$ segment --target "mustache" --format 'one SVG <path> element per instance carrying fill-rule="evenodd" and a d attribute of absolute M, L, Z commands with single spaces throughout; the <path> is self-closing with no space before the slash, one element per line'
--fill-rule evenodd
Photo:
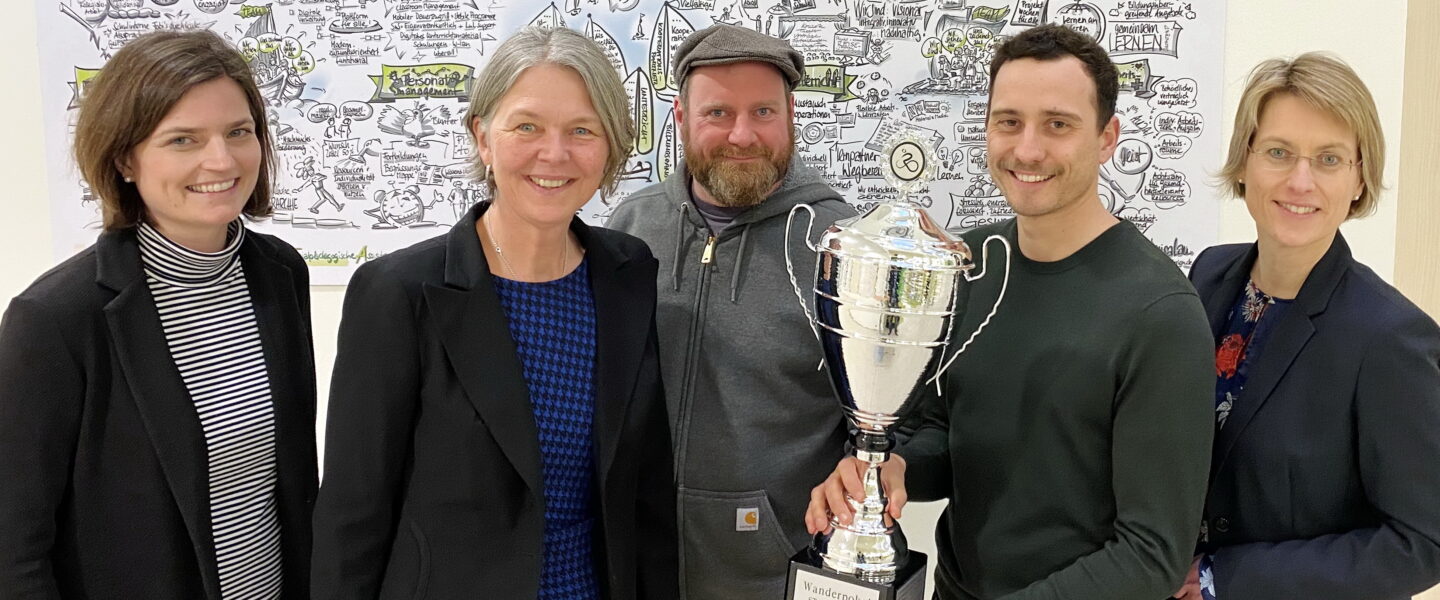
<path fill-rule="evenodd" d="M 751 158 L 770 158 L 774 155 L 765 146 L 756 146 L 749 149 L 741 148 L 737 146 L 721 146 L 711 152 L 711 159 L 728 158 L 738 159 Z"/>
<path fill-rule="evenodd" d="M 1027 173 L 1056 174 L 1062 169 L 1055 167 L 1047 167 L 1042 164 L 1028 164 L 1021 162 L 1006 160 L 1002 160 L 992 164 L 1003 170 L 1029 172 Z"/>

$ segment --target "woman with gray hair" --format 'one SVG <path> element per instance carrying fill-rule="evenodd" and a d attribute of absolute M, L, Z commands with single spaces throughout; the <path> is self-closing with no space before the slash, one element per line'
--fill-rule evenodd
<path fill-rule="evenodd" d="M 622 233 L 586 226 L 575 213 L 601 189 L 611 191 L 634 137 L 623 83 L 597 45 L 569 29 L 525 28 L 502 44 L 477 78 L 466 119 L 477 150 L 476 170 L 492 200 L 475 205 L 449 233 L 367 263 L 356 272 L 347 291 L 329 407 L 323 484 L 316 507 L 313 594 L 318 598 L 674 598 L 677 594 L 676 535 L 670 446 L 653 322 L 657 262 L 643 242 Z"/>
<path fill-rule="evenodd" d="M 1440 581 L 1440 393 L 1440 326 L 1352 255 L 1339 225 L 1374 212 L 1386 158 L 1378 111 L 1365 85 L 1348 65 L 1325 53 L 1307 53 L 1290 60 L 1265 60 L 1252 71 L 1239 103 L 1228 159 L 1220 175 L 1227 191 L 1243 199 L 1256 225 L 1257 242 L 1210 247 L 1198 256 L 1189 274 L 1207 310 L 1216 343 L 1215 421 L 1196 425 L 1215 428 L 1215 446 L 1198 552 L 1188 579 L 1174 597 L 1192 600 L 1235 600 L 1287 598 L 1406 599 Z"/>

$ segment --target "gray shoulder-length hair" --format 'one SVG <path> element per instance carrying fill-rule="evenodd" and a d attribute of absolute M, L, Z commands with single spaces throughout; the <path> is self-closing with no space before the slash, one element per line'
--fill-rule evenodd
<path fill-rule="evenodd" d="M 566 28 L 545 28 L 531 26 L 520 30 L 501 44 L 475 80 L 464 122 L 473 139 L 475 132 L 470 126 L 478 116 L 482 128 L 487 129 L 501 99 L 525 70 L 538 65 L 549 64 L 571 68 L 577 72 L 584 82 L 591 102 L 599 116 L 608 148 L 608 153 L 600 189 L 602 195 L 614 195 L 619 173 L 629 157 L 634 144 L 634 130 L 629 102 L 622 80 L 600 48 L 584 35 Z M 475 161 L 475 180 L 483 180 L 493 198 L 494 178 L 486 176 L 486 166 L 477 151 Z"/>

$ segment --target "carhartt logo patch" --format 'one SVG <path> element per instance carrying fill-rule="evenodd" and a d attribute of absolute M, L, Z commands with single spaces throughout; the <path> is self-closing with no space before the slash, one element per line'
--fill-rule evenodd
<path fill-rule="evenodd" d="M 736 531 L 757 531 L 759 527 L 759 512 L 758 507 L 743 507 L 736 509 L 735 527 Z"/>

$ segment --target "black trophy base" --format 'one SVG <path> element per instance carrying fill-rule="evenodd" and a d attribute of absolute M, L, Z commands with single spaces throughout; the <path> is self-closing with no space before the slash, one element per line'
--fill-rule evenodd
<path fill-rule="evenodd" d="M 925 574 L 928 559 L 924 553 L 908 551 L 905 559 L 899 567 L 895 581 L 887 584 L 880 584 L 864 581 L 851 575 L 832 572 L 822 567 L 822 560 L 812 547 L 807 547 L 791 558 L 785 600 L 924 600 Z"/>

